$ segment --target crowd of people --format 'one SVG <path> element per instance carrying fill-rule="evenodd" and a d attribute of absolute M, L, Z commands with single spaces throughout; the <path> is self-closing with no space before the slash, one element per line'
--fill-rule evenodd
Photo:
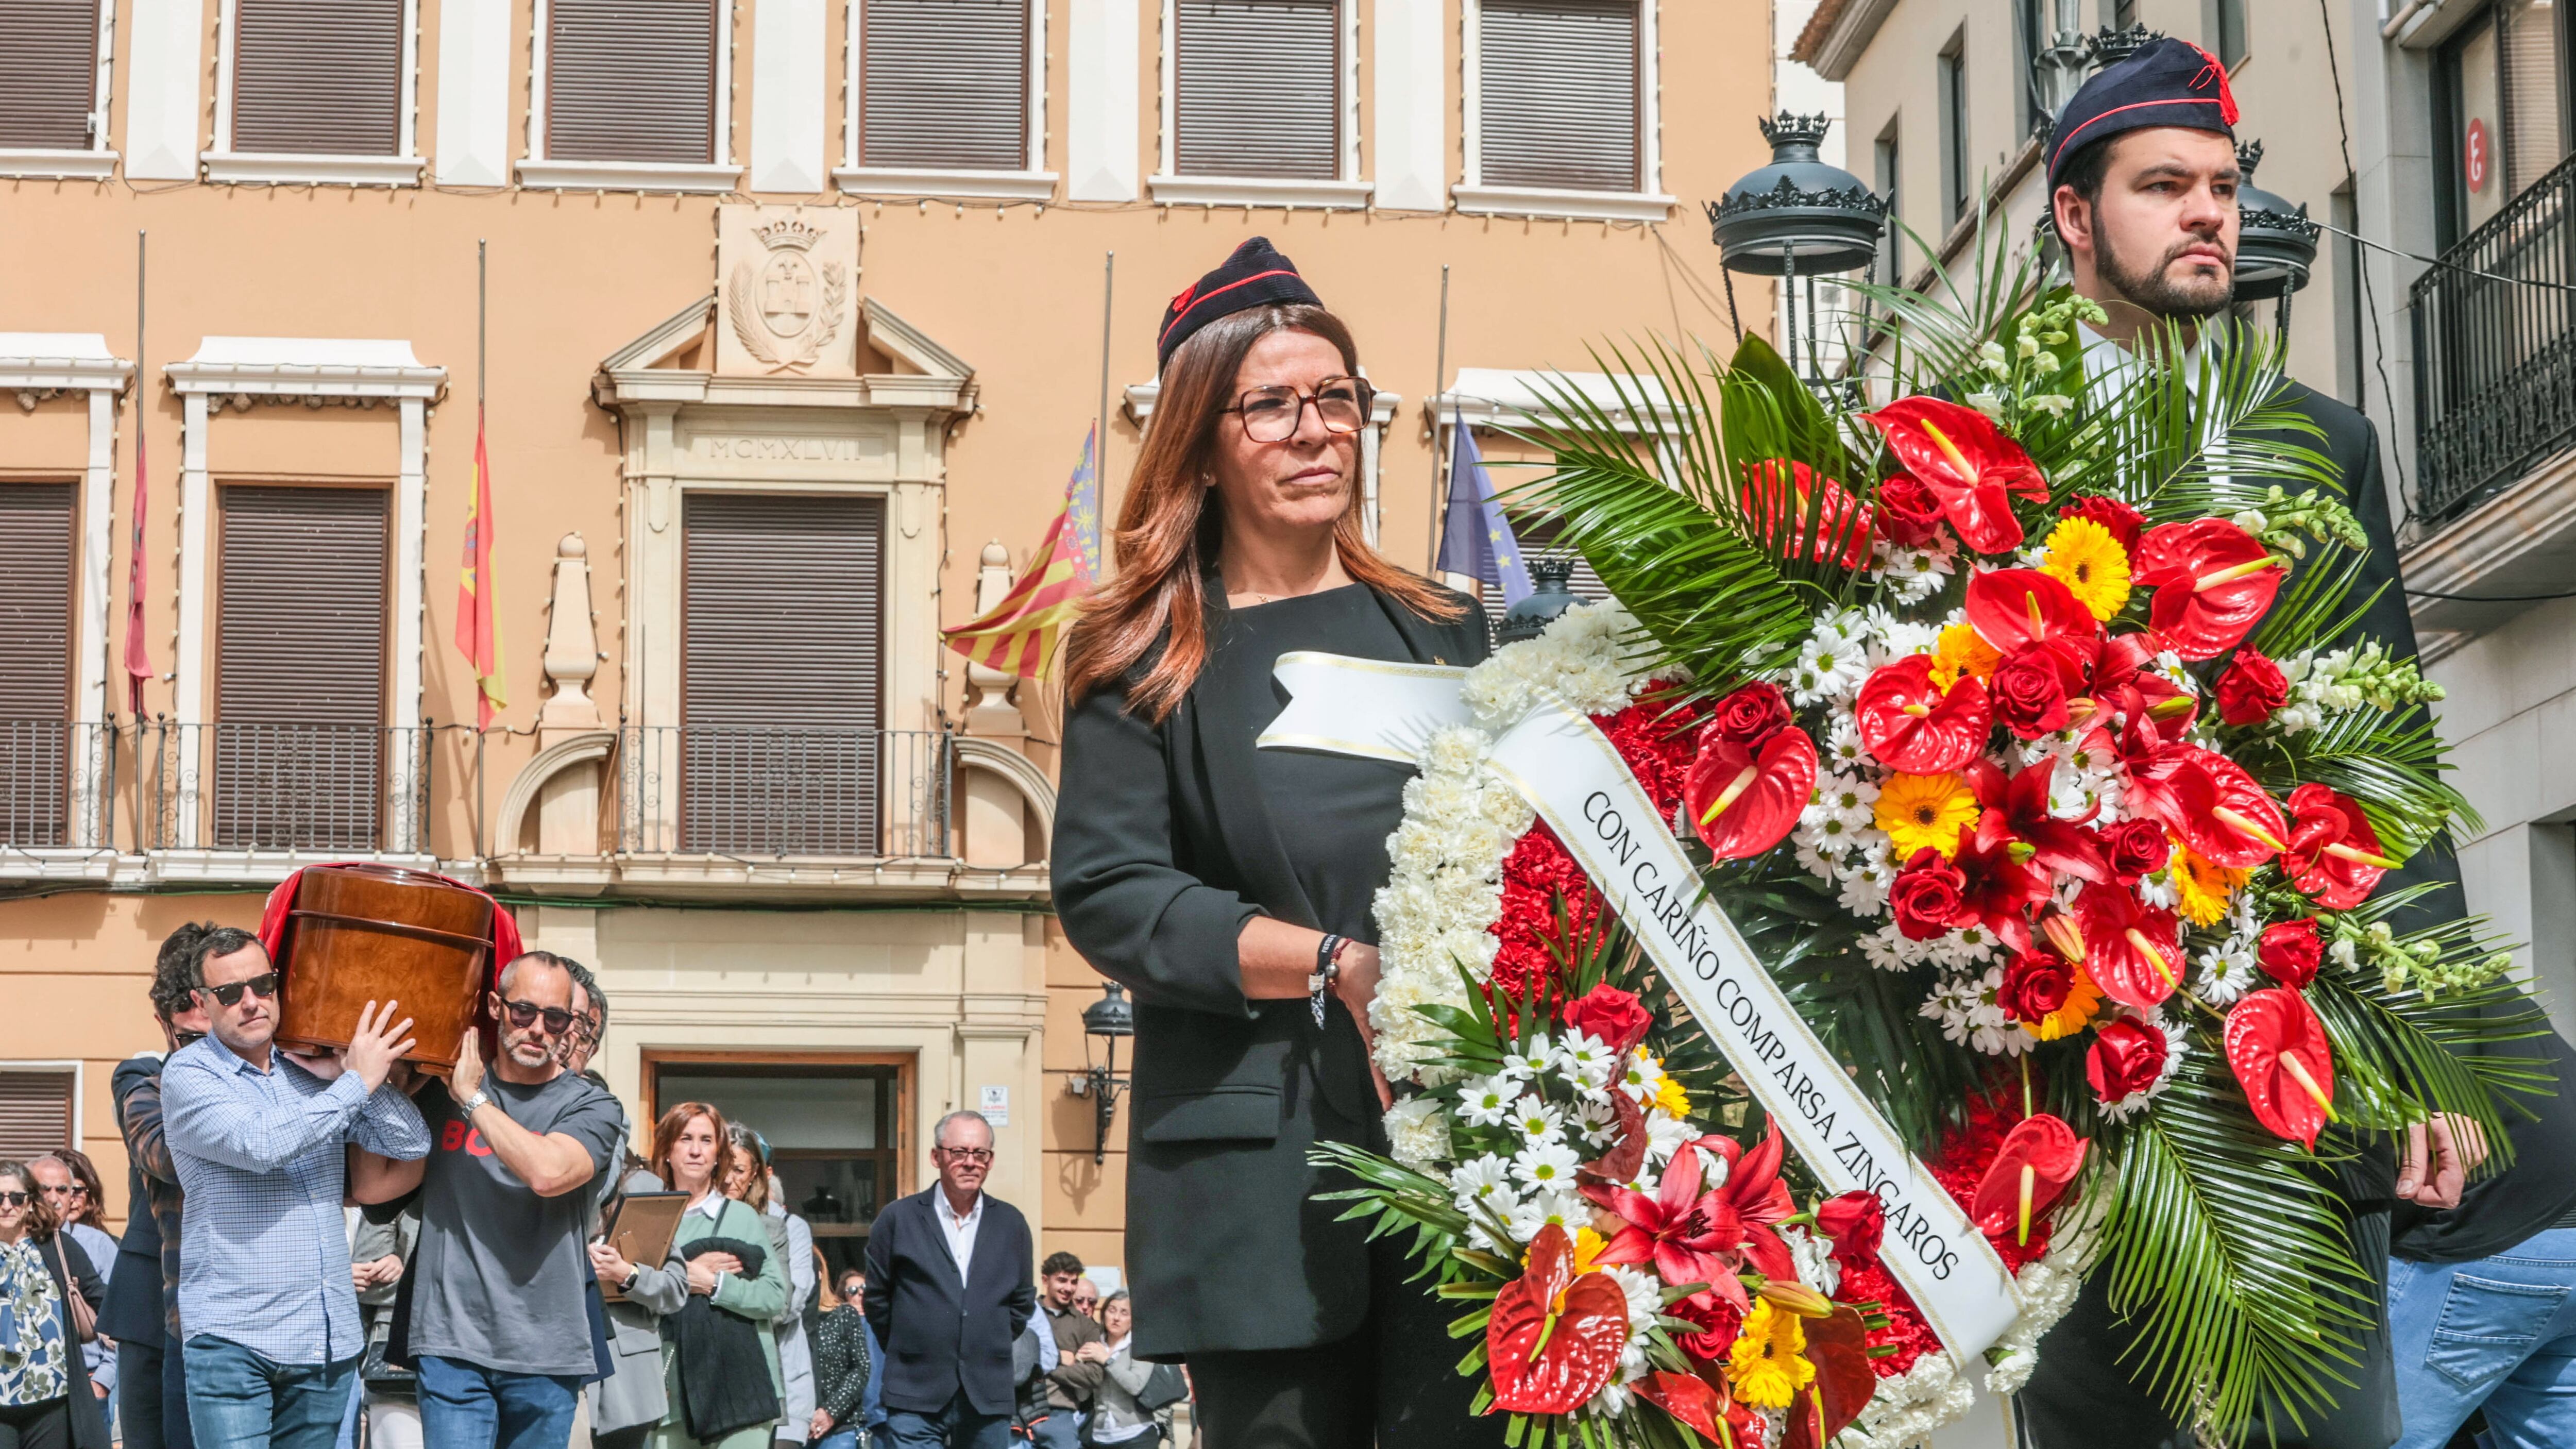
<path fill-rule="evenodd" d="M 580 962 L 530 950 L 503 965 L 484 1004 L 488 1037 L 470 1032 L 444 1081 L 411 1070 L 411 1022 L 400 1002 L 369 1003 L 345 1049 L 306 1053 L 276 1044 L 282 975 L 257 936 L 229 926 L 187 925 L 162 943 L 149 994 L 166 1049 L 122 1063 L 111 1084 L 130 1161 L 125 1235 L 106 1232 L 97 1170 L 76 1149 L 0 1166 L 0 1449 L 565 1449 L 582 1421 L 600 1449 L 872 1449 L 1162 1443 L 1187 1386 L 1178 1371 L 1133 1358 L 1127 1295 L 1101 1293 L 1070 1253 L 1047 1258 L 1043 1318 L 1026 1219 L 981 1189 L 992 1160 L 991 1125 L 971 1111 L 943 1118 L 934 1137 L 940 1182 L 888 1206 L 873 1227 L 865 1262 L 833 1272 L 806 1222 L 788 1211 L 765 1138 L 703 1101 L 670 1106 L 642 1139 L 591 1063 L 610 1021 L 607 993 Z M 680 1200 L 679 1222 L 660 1261 L 630 1262 L 607 1230 L 640 1193 Z"/>

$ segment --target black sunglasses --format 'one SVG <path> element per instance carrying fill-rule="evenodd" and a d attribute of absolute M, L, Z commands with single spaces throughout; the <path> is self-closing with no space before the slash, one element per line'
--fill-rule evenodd
<path fill-rule="evenodd" d="M 511 1025 L 517 1028 L 524 1029 L 542 1018 L 548 1035 L 561 1036 L 566 1034 L 576 1018 L 571 1010 L 560 1008 L 542 1008 L 533 1003 L 505 999 L 502 1003 Z"/>
<path fill-rule="evenodd" d="M 220 986 L 205 986 L 200 988 L 223 1006 L 229 1008 L 239 1004 L 245 991 L 260 998 L 273 998 L 277 992 L 280 978 L 278 973 L 273 970 L 249 979 Z"/>
<path fill-rule="evenodd" d="M 27 1191 L 0 1191 L 0 1207 L 23 1207 L 29 1205 L 33 1199 Z"/>

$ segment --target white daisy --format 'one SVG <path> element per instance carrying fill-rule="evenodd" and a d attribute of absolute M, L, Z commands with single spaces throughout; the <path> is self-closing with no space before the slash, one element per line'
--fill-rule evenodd
<path fill-rule="evenodd" d="M 1554 1050 L 1546 1033 L 1534 1033 L 1524 1044 L 1506 1051 L 1498 1076 L 1514 1080 L 1532 1080 L 1549 1069 L 1554 1059 Z"/>
<path fill-rule="evenodd" d="M 1515 1104 L 1507 1125 L 1519 1137 L 1530 1144 L 1549 1144 L 1561 1142 L 1565 1134 L 1565 1122 L 1562 1108 L 1533 1096 L 1523 1098 Z"/>
<path fill-rule="evenodd" d="M 1822 762 L 1827 769 L 1838 772 L 1865 769 L 1872 759 L 1860 738 L 1855 716 L 1836 711 L 1822 746 Z"/>
<path fill-rule="evenodd" d="M 1519 1082 L 1499 1073 L 1492 1076 L 1471 1079 L 1462 1086 L 1458 1110 L 1461 1119 L 1474 1126 L 1490 1127 L 1502 1125 L 1510 1116 L 1524 1089 Z"/>
<path fill-rule="evenodd" d="M 1945 1038 L 1955 1044 L 1966 1044 L 1970 1032 L 1970 1016 L 1978 1004 L 1978 984 L 1973 977 L 1943 976 L 1921 1008 L 1919 1014 L 1940 1024 Z"/>
<path fill-rule="evenodd" d="M 1647 1113 L 1648 1157 L 1657 1163 L 1669 1159 L 1674 1153 L 1704 1134 L 1697 1125 L 1659 1110 Z"/>
<path fill-rule="evenodd" d="M 1601 1087 L 1617 1063 L 1617 1057 L 1605 1043 L 1590 1035 L 1577 1032 L 1569 1035 L 1556 1045 L 1555 1064 L 1561 1076 L 1580 1089 L 1587 1091 Z"/>
<path fill-rule="evenodd" d="M 2196 992 L 2213 1006 L 2227 1006 L 2260 984 L 2255 950 L 2232 940 L 2201 952 L 2197 958 L 2199 972 L 2194 983 Z"/>
<path fill-rule="evenodd" d="M 1518 1200 L 1510 1180 L 1510 1164 L 1498 1155 L 1487 1152 L 1470 1161 L 1459 1164 L 1451 1171 L 1450 1180 L 1454 1200 L 1463 1212 L 1476 1203 L 1492 1204 L 1498 1213 L 1505 1211 L 1502 1202 Z"/>
<path fill-rule="evenodd" d="M 1622 1069 L 1616 1086 L 1641 1105 L 1653 1099 L 1659 1092 L 1665 1076 L 1658 1063 L 1646 1054 L 1642 1048 L 1631 1049 Z"/>
<path fill-rule="evenodd" d="M 1514 1156 L 1512 1167 L 1513 1176 L 1529 1190 L 1534 1201 L 1546 1195 L 1562 1193 L 1570 1195 L 1581 1160 L 1572 1148 L 1560 1142 L 1549 1141 L 1534 1144 Z"/>
<path fill-rule="evenodd" d="M 1587 1096 L 1575 1109 L 1571 1124 L 1587 1146 L 1597 1150 L 1607 1149 L 1619 1136 L 1618 1116 L 1614 1104 L 1603 1096 Z"/>

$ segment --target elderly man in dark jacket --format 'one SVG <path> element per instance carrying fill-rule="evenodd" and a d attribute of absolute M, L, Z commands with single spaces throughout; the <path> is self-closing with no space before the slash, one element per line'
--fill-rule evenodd
<path fill-rule="evenodd" d="M 981 1190 L 992 1161 L 993 1130 L 979 1112 L 959 1111 L 942 1118 L 935 1129 L 933 1156 L 941 1179 L 930 1190 L 894 1201 L 876 1217 L 868 1240 L 863 1310 L 887 1354 L 882 1396 L 891 1444 L 907 1449 L 1007 1449 L 1014 1400 L 1013 1345 L 1027 1327 L 1035 1308 L 1032 1237 L 1022 1213 Z"/>

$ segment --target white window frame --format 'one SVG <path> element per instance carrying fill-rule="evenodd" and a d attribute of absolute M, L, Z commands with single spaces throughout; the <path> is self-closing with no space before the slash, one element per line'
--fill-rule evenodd
<path fill-rule="evenodd" d="M 91 145 L 83 149 L 24 148 L 0 149 L 0 177 L 80 179 L 98 180 L 113 177 L 119 156 L 110 144 L 110 104 L 113 93 L 113 55 L 116 26 L 115 0 L 101 0 L 94 97 L 90 115 Z"/>
<path fill-rule="evenodd" d="M 1657 222 L 1667 220 L 1678 200 L 1663 191 L 1661 170 L 1658 0 L 1634 0 L 1639 9 L 1640 176 L 1644 189 L 1632 193 L 1485 185 L 1481 171 L 1481 14 L 1485 0 L 1463 0 L 1461 59 L 1464 179 L 1451 190 L 1452 203 L 1460 213 L 1586 220 Z"/>
<path fill-rule="evenodd" d="M 995 200 L 1053 200 L 1059 173 L 1045 168 L 1048 94 L 1046 0 L 1026 0 L 1029 17 L 1028 72 L 1025 78 L 1028 128 L 1020 170 L 931 169 L 862 167 L 859 157 L 863 27 L 863 0 L 845 0 L 845 38 L 843 144 L 840 162 L 831 173 L 841 192 L 884 199 Z"/>
<path fill-rule="evenodd" d="M 213 147 L 199 156 L 208 180 L 219 183 L 322 184 L 418 186 L 424 166 L 416 141 L 420 47 L 419 0 L 404 0 L 401 28 L 400 93 L 397 99 L 398 153 L 392 156 L 318 155 L 237 152 L 232 145 L 232 102 L 239 0 L 220 0 Z"/>
<path fill-rule="evenodd" d="M 1404 400 L 1401 394 L 1390 391 L 1373 392 L 1370 425 L 1360 431 L 1360 471 L 1362 483 L 1362 516 L 1364 539 L 1372 548 L 1380 546 L 1382 503 L 1382 456 L 1385 437 Z M 1159 379 L 1127 385 L 1121 392 L 1125 409 L 1142 434 L 1150 422 L 1159 397 Z"/>
<path fill-rule="evenodd" d="M 1339 8 L 1340 43 L 1337 169 L 1333 180 L 1186 176 L 1176 174 L 1176 114 L 1177 26 L 1174 0 L 1160 0 L 1158 149 L 1156 173 L 1146 181 L 1150 197 L 1162 204 L 1362 210 L 1370 205 L 1375 185 L 1360 176 L 1359 74 L 1359 30 L 1356 0 L 1335 0 Z"/>
<path fill-rule="evenodd" d="M 532 0 L 526 154 L 514 168 L 520 184 L 528 188 L 728 195 L 740 188 L 744 170 L 732 153 L 732 120 L 736 83 L 732 37 L 738 7 L 735 0 L 718 0 L 714 64 L 717 78 L 712 164 L 547 159 L 545 148 L 548 77 L 546 40 L 550 7 L 548 0 Z"/>
<path fill-rule="evenodd" d="M 85 1137 L 86 1062 L 80 1059 L 26 1059 L 22 1060 L 0 1060 L 0 1073 L 45 1074 L 49 1075 L 67 1073 L 72 1077 L 70 1105 L 70 1146 L 79 1150 Z M 160 1058 L 164 1053 L 145 1053 Z"/>

